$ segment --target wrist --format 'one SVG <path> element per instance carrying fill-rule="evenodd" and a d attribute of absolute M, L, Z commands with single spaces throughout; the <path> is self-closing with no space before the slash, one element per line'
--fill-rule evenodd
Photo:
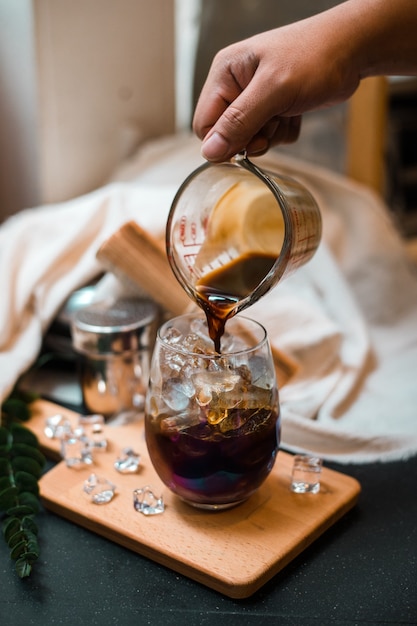
<path fill-rule="evenodd" d="M 348 62 L 361 79 L 369 76 L 403 74 L 415 74 L 417 70 L 417 4 L 416 0 L 359 0 L 350 0 L 338 6 L 343 13 L 343 20 L 347 25 L 347 34 L 349 38 L 348 49 Z"/>

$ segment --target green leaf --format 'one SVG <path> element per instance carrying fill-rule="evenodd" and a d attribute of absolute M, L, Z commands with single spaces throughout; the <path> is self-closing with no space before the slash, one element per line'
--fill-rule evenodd
<path fill-rule="evenodd" d="M 11 439 L 9 432 L 5 427 L 1 426 L 0 427 L 0 446 L 7 445 L 10 443 Z"/>
<path fill-rule="evenodd" d="M 6 513 L 1 526 L 4 537 L 10 550 L 10 557 L 16 561 L 16 572 L 22 578 L 29 576 L 32 570 L 32 565 L 39 558 L 38 529 L 33 516 L 40 510 L 38 478 L 39 480 L 46 460 L 39 448 L 39 444 L 36 435 L 19 422 L 29 419 L 31 411 L 29 405 L 34 397 L 25 396 L 15 389 L 1 407 L 0 434 L 0 512 Z"/>
<path fill-rule="evenodd" d="M 32 570 L 32 562 L 26 559 L 24 555 L 21 558 L 17 559 L 15 566 L 16 571 L 20 578 L 24 578 L 29 576 Z"/>
<path fill-rule="evenodd" d="M 39 553 L 28 550 L 21 555 L 21 558 L 23 558 L 27 561 L 31 563 L 35 562 L 38 558 L 39 557 Z"/>
<path fill-rule="evenodd" d="M 36 537 L 38 533 L 38 528 L 35 522 L 31 516 L 25 516 L 21 521 L 21 526 Z"/>
<path fill-rule="evenodd" d="M 40 478 L 42 472 L 42 468 L 37 461 L 29 457 L 17 456 L 11 459 L 11 463 L 13 470 L 17 472 L 17 471 L 21 470 L 27 472 L 31 474 L 36 478 Z"/>
<path fill-rule="evenodd" d="M 0 492 L 9 487 L 12 486 L 10 481 L 10 477 L 8 476 L 4 476 L 0 477 Z"/>
<path fill-rule="evenodd" d="M 12 447 L 11 452 L 12 457 L 19 456 L 29 457 L 37 461 L 42 469 L 45 464 L 46 460 L 44 456 L 37 447 L 23 443 L 13 443 Z"/>
<path fill-rule="evenodd" d="M 19 503 L 22 505 L 26 505 L 32 509 L 33 513 L 38 513 L 40 509 L 40 506 L 38 498 L 33 494 L 29 492 L 23 492 L 19 494 Z"/>
<path fill-rule="evenodd" d="M 0 510 L 6 511 L 12 507 L 16 505 L 18 493 L 18 489 L 14 485 L 3 490 L 0 494 Z"/>
<path fill-rule="evenodd" d="M 31 506 L 29 506 L 20 504 L 11 508 L 6 511 L 7 515 L 19 518 L 19 519 L 27 515 L 31 515 L 33 514 L 33 510 Z"/>
<path fill-rule="evenodd" d="M 19 557 L 26 552 L 26 541 L 27 540 L 23 539 L 22 540 L 15 544 L 12 549 L 10 555 L 11 559 L 15 560 Z"/>
<path fill-rule="evenodd" d="M 3 402 L 2 408 L 9 418 L 13 419 L 17 419 L 21 421 L 27 421 L 30 416 L 30 412 L 28 407 L 26 403 L 22 400 L 17 398 L 10 397 Z"/>
<path fill-rule="evenodd" d="M 10 451 L 10 445 L 8 444 L 1 444 L 0 447 L 0 457 L 7 458 L 8 458 Z"/>
<path fill-rule="evenodd" d="M 39 554 L 39 546 L 36 534 L 35 534 L 28 532 L 26 533 L 27 541 L 27 551 L 31 553 L 36 555 L 38 558 Z"/>
<path fill-rule="evenodd" d="M 2 531 L 7 543 L 9 541 L 11 536 L 20 530 L 21 526 L 20 519 L 11 517 L 12 518 L 6 518 L 2 525 Z"/>
<path fill-rule="evenodd" d="M 10 428 L 11 433 L 13 438 L 13 443 L 23 443 L 34 447 L 38 447 L 38 440 L 35 434 L 30 431 L 29 429 L 24 426 L 19 424 L 13 423 Z"/>
<path fill-rule="evenodd" d="M 18 555 L 25 553 L 29 553 L 36 556 L 36 559 L 39 555 L 39 548 L 38 541 L 36 535 L 28 531 L 21 530 L 11 535 L 8 541 L 8 547 L 12 549 L 11 558 L 18 558 L 12 555 L 18 553 Z M 21 547 L 22 542 L 25 544 L 22 552 Z M 16 553 L 14 551 L 16 548 Z"/>
<path fill-rule="evenodd" d="M 7 541 L 9 548 L 13 548 L 22 540 L 27 541 L 27 538 L 24 530 L 20 528 L 17 532 L 16 532 L 10 535 L 10 536 Z"/>
<path fill-rule="evenodd" d="M 27 491 L 32 493 L 37 496 L 39 495 L 39 487 L 38 480 L 31 474 L 27 472 L 23 471 L 17 471 L 14 476 L 14 480 L 16 485 L 20 491 Z"/>

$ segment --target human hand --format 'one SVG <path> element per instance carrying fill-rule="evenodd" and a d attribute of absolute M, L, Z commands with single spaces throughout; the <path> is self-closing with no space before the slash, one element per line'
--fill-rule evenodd
<path fill-rule="evenodd" d="M 198 137 L 203 140 L 202 153 L 205 158 L 212 161 L 224 161 L 245 149 L 248 155 L 262 155 L 271 145 L 294 142 L 299 136 L 302 116 L 304 112 L 343 101 L 354 92 L 359 82 L 359 77 L 352 66 L 345 67 L 346 50 L 340 31 L 344 25 L 334 24 L 327 14 L 327 25 L 323 24 L 323 14 L 261 34 L 225 48 L 216 55 L 194 113 L 193 128 Z"/>

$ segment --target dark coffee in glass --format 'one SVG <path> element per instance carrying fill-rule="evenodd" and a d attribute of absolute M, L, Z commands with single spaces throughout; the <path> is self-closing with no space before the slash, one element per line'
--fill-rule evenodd
<path fill-rule="evenodd" d="M 274 464 L 279 444 L 279 403 L 274 367 L 266 332 L 262 326 L 250 319 L 237 317 L 229 320 L 223 334 L 221 355 L 215 350 L 204 315 L 183 315 L 164 324 L 159 331 L 152 361 L 149 387 L 146 401 L 145 432 L 150 459 L 163 482 L 182 499 L 198 507 L 210 509 L 227 508 L 245 500 L 259 488 L 269 474 Z"/>

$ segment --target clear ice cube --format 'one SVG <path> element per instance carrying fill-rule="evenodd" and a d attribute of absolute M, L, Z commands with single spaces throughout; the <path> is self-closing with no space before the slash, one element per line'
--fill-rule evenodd
<path fill-rule="evenodd" d="M 208 391 L 212 394 L 218 394 L 232 391 L 240 380 L 240 376 L 236 373 L 232 371 L 224 371 L 213 372 L 209 371 L 200 371 L 193 375 L 192 379 L 195 388 L 197 392 L 203 389 Z"/>
<path fill-rule="evenodd" d="M 256 355 L 251 357 L 249 361 L 249 365 L 251 373 L 252 382 L 258 387 L 266 389 L 271 389 L 274 384 L 274 381 L 271 375 L 271 371 L 265 359 L 260 356 Z"/>
<path fill-rule="evenodd" d="M 174 345 L 180 342 L 182 335 L 181 331 L 172 326 L 168 328 L 167 329 L 167 330 L 164 337 L 165 342 L 169 344 L 170 345 Z"/>
<path fill-rule="evenodd" d="M 146 516 L 149 516 L 164 513 L 165 507 L 162 496 L 157 497 L 152 490 L 150 486 L 147 486 L 133 491 L 133 503 L 135 510 Z"/>
<path fill-rule="evenodd" d="M 132 448 L 123 448 L 121 455 L 117 459 L 114 464 L 115 469 L 120 473 L 124 474 L 135 473 L 138 471 L 140 463 L 140 454 L 136 453 Z"/>
<path fill-rule="evenodd" d="M 92 450 L 88 439 L 83 435 L 77 436 L 73 433 L 61 439 L 61 455 L 68 467 L 73 468 L 81 468 L 93 464 L 93 459 Z"/>
<path fill-rule="evenodd" d="M 104 434 L 104 422 L 105 424 L 104 416 L 100 414 L 93 414 L 89 415 L 80 415 L 78 419 L 78 426 L 74 430 L 75 436 L 87 438 L 90 446 L 95 449 L 105 451 L 108 446 L 108 442 Z"/>
<path fill-rule="evenodd" d="M 101 478 L 92 473 L 84 483 L 83 490 L 90 496 L 91 500 L 94 504 L 106 504 L 112 500 L 115 494 L 116 486 L 105 478 Z"/>
<path fill-rule="evenodd" d="M 170 378 L 164 382 L 162 392 L 163 400 L 170 409 L 174 411 L 182 411 L 187 408 L 189 401 L 189 397 L 184 388 L 181 379 L 177 378 Z"/>
<path fill-rule="evenodd" d="M 200 416 L 199 412 L 187 411 L 171 416 L 164 417 L 160 421 L 160 427 L 161 431 L 167 434 L 183 430 L 199 424 L 200 420 Z"/>
<path fill-rule="evenodd" d="M 45 424 L 44 432 L 46 436 L 50 439 L 60 439 L 71 433 L 72 429 L 71 422 L 61 414 L 56 414 L 46 419 Z"/>
<path fill-rule="evenodd" d="M 317 494 L 320 490 L 320 479 L 323 463 L 322 459 L 313 455 L 305 454 L 294 455 L 290 489 L 295 493 L 310 493 Z"/>

